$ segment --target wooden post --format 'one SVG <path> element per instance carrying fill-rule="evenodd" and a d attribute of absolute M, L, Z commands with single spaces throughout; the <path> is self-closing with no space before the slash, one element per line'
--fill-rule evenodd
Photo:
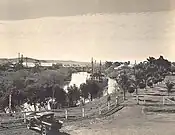
<path fill-rule="evenodd" d="M 83 106 L 82 111 L 82 116 L 84 119 L 85 115 L 85 110 Z"/>
<path fill-rule="evenodd" d="M 65 109 L 65 115 L 66 121 L 68 118 L 68 111 L 69 110 Z"/>
<path fill-rule="evenodd" d="M 110 108 L 110 102 L 107 102 L 108 110 L 109 112 Z"/>
<path fill-rule="evenodd" d="M 116 105 L 119 105 L 119 98 L 120 97 L 116 96 Z"/>
<path fill-rule="evenodd" d="M 139 106 L 139 96 L 137 94 L 137 103 Z"/>
<path fill-rule="evenodd" d="M 146 101 L 144 97 L 144 105 L 146 105 Z"/>
<path fill-rule="evenodd" d="M 99 106 L 99 115 L 101 115 L 101 108 Z"/>
<path fill-rule="evenodd" d="M 9 113 L 12 113 L 11 105 L 12 101 L 11 103 L 12 96 L 10 92 L 9 99 Z"/>
<path fill-rule="evenodd" d="M 143 105 L 142 110 L 142 114 L 144 114 L 144 110 L 145 108 Z"/>
<path fill-rule="evenodd" d="M 26 112 L 24 112 L 24 123 L 26 123 Z"/>
<path fill-rule="evenodd" d="M 163 105 L 165 105 L 165 97 L 163 95 Z"/>

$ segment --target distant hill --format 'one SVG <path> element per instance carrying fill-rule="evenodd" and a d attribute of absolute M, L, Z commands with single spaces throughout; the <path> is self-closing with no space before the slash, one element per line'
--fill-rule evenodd
<path fill-rule="evenodd" d="M 68 61 L 64 60 L 39 60 L 40 62 L 45 63 L 55 63 L 68 64 L 72 65 L 73 64 L 84 66 L 88 65 L 91 63 L 89 62 L 82 62 L 76 61 L 66 60 Z M 13 58 L 9 59 L 5 58 L 1 58 L 0 60 L 0 64 L 6 63 L 9 62 L 17 62 L 18 60 L 18 58 Z M 38 61 L 38 59 L 31 58 L 27 58 L 27 62 L 31 63 L 35 63 L 33 62 Z M 26 61 L 26 58 L 24 58 L 24 61 Z"/>
<path fill-rule="evenodd" d="M 69 64 L 73 65 L 71 64 L 82 65 L 89 65 L 91 63 L 89 62 L 82 62 L 76 61 L 66 60 L 68 61 L 64 60 L 45 60 L 49 63 L 60 63 L 65 64 Z"/>

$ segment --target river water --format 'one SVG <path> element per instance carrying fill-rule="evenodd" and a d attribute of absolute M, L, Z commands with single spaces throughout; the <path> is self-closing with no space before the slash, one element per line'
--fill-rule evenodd
<path fill-rule="evenodd" d="M 68 86 L 71 86 L 75 84 L 78 88 L 82 83 L 86 83 L 86 81 L 90 76 L 90 74 L 86 72 L 80 72 L 76 73 L 73 73 L 72 76 L 70 83 L 63 88 L 66 90 Z M 104 97 L 107 93 L 108 92 L 110 94 L 115 91 L 115 89 L 117 85 L 116 81 L 114 79 L 108 78 L 108 82 L 107 91 L 104 92 Z"/>

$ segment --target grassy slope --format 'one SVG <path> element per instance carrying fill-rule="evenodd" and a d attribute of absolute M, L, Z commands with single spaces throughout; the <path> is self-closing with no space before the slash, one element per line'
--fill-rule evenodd
<path fill-rule="evenodd" d="M 152 113 L 148 115 L 142 113 L 142 106 L 134 106 L 126 107 L 122 110 L 115 114 L 106 118 L 96 119 L 85 119 L 80 121 L 76 121 L 65 123 L 63 128 L 62 130 L 71 134 L 72 135 L 91 135 L 89 134 L 96 135 L 110 135 L 108 134 L 115 135 L 138 135 L 149 134 L 153 135 L 155 134 L 162 135 L 166 134 L 167 135 L 173 135 L 175 134 L 175 130 L 173 130 L 175 123 L 173 119 L 175 119 L 175 115 L 173 114 L 162 114 Z M 90 114 L 88 115 L 98 112 L 98 105 L 104 105 L 106 102 L 106 97 L 102 97 L 102 98 L 94 100 L 94 101 L 89 103 L 85 106 L 85 110 Z M 140 93 L 150 93 L 166 93 L 165 85 L 163 83 L 159 85 L 152 89 L 148 89 L 148 91 L 140 90 Z M 34 135 L 38 135 L 37 133 L 31 132 L 25 129 L 21 129 L 23 130 L 16 130 L 12 132 L 8 131 L 5 133 L 0 132 L 0 134 L 6 135 L 6 134 L 10 135 L 16 133 L 17 135 L 20 134 L 28 135 L 30 134 Z M 77 107 L 78 108 L 72 108 L 68 110 L 72 112 L 73 112 L 72 115 L 77 114 L 81 115 L 81 108 Z M 114 95 L 112 99 L 113 101 L 115 100 Z M 64 110 L 62 110 L 62 115 L 63 113 L 64 115 Z M 58 117 L 61 113 L 57 113 Z M 132 101 L 134 101 L 133 99 L 129 99 Z M 161 102 L 160 98 L 158 100 Z M 174 79 L 175 81 L 175 76 Z"/>

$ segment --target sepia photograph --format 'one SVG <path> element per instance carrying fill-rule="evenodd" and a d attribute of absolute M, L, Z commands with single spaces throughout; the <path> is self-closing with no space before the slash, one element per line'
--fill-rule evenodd
<path fill-rule="evenodd" d="M 0 135 L 175 135 L 175 31 L 175 0 L 13 0 L 0 0 Z"/>

